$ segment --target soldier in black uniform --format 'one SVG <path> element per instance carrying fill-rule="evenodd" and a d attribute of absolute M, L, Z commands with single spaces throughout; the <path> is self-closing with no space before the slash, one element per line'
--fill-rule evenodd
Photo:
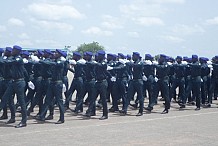
<path fill-rule="evenodd" d="M 212 69 L 211 82 L 209 91 L 208 100 L 208 105 L 206 106 L 211 107 L 212 102 L 212 98 L 214 94 L 216 99 L 216 92 L 218 92 L 218 56 L 215 56 L 214 58 L 214 62 L 212 63 L 213 71 Z"/>
<path fill-rule="evenodd" d="M 80 104 L 81 102 L 83 103 L 83 99 L 82 95 L 83 91 L 83 81 L 84 73 L 83 66 L 84 68 L 84 63 L 81 63 L 80 61 L 82 57 L 80 53 L 78 52 L 74 52 L 73 54 L 73 58 L 76 62 L 77 63 L 73 65 L 75 69 L 69 68 L 70 71 L 74 73 L 74 77 L 69 90 L 68 91 L 66 95 L 67 95 L 67 98 L 65 102 L 65 107 L 68 108 L 69 108 L 69 102 L 71 98 L 71 97 L 75 90 L 77 91 L 76 98 L 76 108 L 72 110 L 74 113 L 76 115 L 81 112 L 83 112 L 83 104 Z"/>
<path fill-rule="evenodd" d="M 191 91 L 192 89 L 193 91 L 193 95 L 191 96 L 195 97 L 196 103 L 196 109 L 194 110 L 200 110 L 200 102 L 201 98 L 200 96 L 201 80 L 201 66 L 199 62 L 198 61 L 198 56 L 196 55 L 192 55 L 192 63 L 188 64 L 190 66 L 191 76 L 191 80 L 187 86 L 185 97 L 183 101 L 183 104 L 180 105 L 180 108 L 185 108 L 186 101 Z"/>
<path fill-rule="evenodd" d="M 119 99 L 122 98 L 122 103 L 123 105 L 122 110 L 124 110 L 124 106 L 127 101 L 127 93 L 128 79 L 128 75 L 127 68 L 125 60 L 120 58 L 114 67 L 110 66 L 110 67 L 113 67 L 108 69 L 110 69 L 116 73 L 116 80 L 113 87 L 112 92 L 113 94 L 112 98 L 113 96 L 112 106 L 109 110 L 110 112 L 114 112 L 119 111 L 118 104 Z"/>
<path fill-rule="evenodd" d="M 24 93 L 26 84 L 24 78 L 25 78 L 24 73 L 25 70 L 24 65 L 23 59 L 20 56 L 22 49 L 20 46 L 15 45 L 14 47 L 13 45 L 12 56 L 13 56 L 12 58 L 5 61 L 6 64 L 10 64 L 11 66 L 10 72 L 12 79 L 12 81 L 11 86 L 8 87 L 3 96 L 4 99 L 4 95 L 5 96 L 11 99 L 8 100 L 13 100 L 13 94 L 15 93 L 17 97 L 17 99 L 21 107 L 22 120 L 21 121 L 18 125 L 15 126 L 15 128 L 18 128 L 27 126 L 26 121 L 27 123 L 27 113 L 25 101 L 25 97 Z M 14 123 L 15 121 L 15 117 L 13 120 L 12 118 L 6 123 Z M 15 110 L 15 106 L 14 109 L 10 112 L 14 112 L 13 114 L 15 114 Z M 11 105 L 12 107 L 14 103 L 12 102 L 11 101 Z M 2 108 L 1 106 L 0 108 Z"/>
<path fill-rule="evenodd" d="M 49 64 L 47 65 L 51 66 L 51 80 L 49 88 L 50 88 L 46 94 L 45 103 L 43 104 L 42 111 L 38 117 L 35 119 L 42 121 L 46 120 L 45 119 L 46 113 L 49 107 L 49 106 L 53 106 L 54 100 L 56 101 L 59 108 L 60 113 L 60 117 L 58 121 L 54 124 L 60 124 L 64 123 L 64 113 L 65 109 L 64 109 L 62 93 L 63 85 L 64 73 L 63 75 L 64 67 L 64 61 L 61 60 L 61 56 L 64 56 L 64 52 L 58 49 L 57 49 L 55 54 L 54 55 L 54 61 L 50 60 L 45 60 L 40 62 L 43 64 Z"/>
<path fill-rule="evenodd" d="M 139 111 L 137 115 L 135 116 L 142 116 L 143 114 L 144 103 L 143 92 L 143 82 L 142 78 L 143 74 L 143 64 L 140 59 L 141 58 L 139 53 L 137 52 L 133 52 L 132 58 L 134 62 L 132 64 L 130 61 L 129 66 L 130 66 L 132 70 L 133 78 L 130 82 L 129 86 L 128 87 L 127 100 L 124 106 L 124 108 L 121 112 L 121 115 L 125 115 L 127 114 L 127 110 L 129 103 L 130 105 L 130 101 L 134 96 L 136 92 L 137 94 L 137 98 L 139 102 Z"/>
<path fill-rule="evenodd" d="M 14 123 L 15 121 L 15 108 L 12 106 L 14 105 L 14 101 L 13 100 L 9 100 L 10 98 L 8 96 L 3 96 L 5 92 L 9 86 L 11 89 L 12 83 L 12 78 L 10 72 L 9 72 L 11 68 L 11 64 L 5 63 L 5 61 L 12 58 L 11 56 L 12 48 L 10 47 L 6 47 L 3 58 L 1 58 L 1 62 L 0 60 L 2 67 L 1 66 L 2 71 L 3 79 L 2 83 L 0 96 L 1 98 L 1 106 L 3 109 L 3 113 L 0 119 L 2 120 L 7 119 L 8 119 L 7 110 L 7 103 L 9 106 L 9 108 L 11 112 L 11 119 L 7 122 L 6 122 L 7 124 Z M 14 96 L 13 94 L 12 96 Z M 4 97 L 4 99 L 2 98 Z"/>
<path fill-rule="evenodd" d="M 106 80 L 108 76 L 111 77 L 108 71 L 107 70 L 107 63 L 103 60 L 105 60 L 105 51 L 101 50 L 97 52 L 97 58 L 96 58 L 98 62 L 95 65 L 95 77 L 96 81 L 95 86 L 95 91 L 91 101 L 89 105 L 88 110 L 90 113 L 88 113 L 88 117 L 92 113 L 95 113 L 96 109 L 95 102 L 99 94 L 102 102 L 103 110 L 103 116 L 98 120 L 103 120 L 108 119 L 108 111 L 106 97 L 107 99 L 107 89 L 108 85 L 107 80 Z"/>
<path fill-rule="evenodd" d="M 154 95 L 156 99 L 158 96 L 159 91 L 161 91 L 161 94 L 165 101 L 165 108 L 163 112 L 161 113 L 164 114 L 165 114 L 169 112 L 170 106 L 169 88 L 169 75 L 168 77 L 169 71 L 169 66 L 167 64 L 165 58 L 166 60 L 166 55 L 162 54 L 160 54 L 160 57 L 158 61 L 158 65 L 156 65 L 156 78 L 155 78 L 157 81 L 157 85 L 154 92 L 155 92 Z"/>
<path fill-rule="evenodd" d="M 170 89 L 170 102 L 172 98 L 173 98 L 177 99 L 174 97 L 175 95 L 174 91 L 175 93 L 177 86 L 179 89 L 179 99 L 178 97 L 179 101 L 177 102 L 181 103 L 183 101 L 185 94 L 185 67 L 187 65 L 183 64 L 182 63 L 182 58 L 181 56 L 177 56 L 176 59 L 176 63 L 175 63 L 172 65 L 174 69 L 174 79 L 172 83 L 172 87 Z"/>
<path fill-rule="evenodd" d="M 201 102 L 204 107 L 206 107 L 206 103 L 208 100 L 208 88 L 207 90 L 208 77 L 210 73 L 210 69 L 207 64 L 208 59 L 204 57 L 200 57 L 199 60 L 201 64 Z"/>

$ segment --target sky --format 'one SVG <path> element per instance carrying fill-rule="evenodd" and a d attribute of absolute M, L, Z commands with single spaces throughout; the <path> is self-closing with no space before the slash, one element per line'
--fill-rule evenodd
<path fill-rule="evenodd" d="M 70 49 L 75 50 L 81 44 L 86 43 L 90 43 L 94 41 L 105 47 L 107 53 L 119 53 L 130 54 L 135 51 L 140 52 L 142 57 L 147 53 L 152 55 L 165 54 L 174 57 L 178 55 L 185 56 L 190 56 L 193 54 L 203 57 L 212 57 L 218 54 L 218 0 L 109 0 L 21 0 L 7 0 L 0 3 L 1 16 L 0 19 L 0 47 L 3 48 L 8 46 L 19 45 L 24 48 L 39 48 L 43 49 L 48 48 L 63 48 L 66 46 L 71 46 Z"/>

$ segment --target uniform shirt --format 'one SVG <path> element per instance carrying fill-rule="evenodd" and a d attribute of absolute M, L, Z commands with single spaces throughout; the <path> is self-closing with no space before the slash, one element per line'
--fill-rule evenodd
<path fill-rule="evenodd" d="M 85 80 L 88 81 L 89 81 L 95 78 L 95 74 L 94 69 L 95 65 L 94 62 L 90 61 L 87 61 L 85 65 L 84 64 L 84 68 Z"/>
<path fill-rule="evenodd" d="M 24 67 L 24 63 L 22 58 L 19 56 L 14 56 L 10 57 L 10 58 L 6 60 L 6 65 L 9 64 L 7 65 L 11 65 L 10 70 L 10 74 L 12 79 L 16 80 L 17 79 L 25 78 L 25 71 L 26 71 Z"/>
<path fill-rule="evenodd" d="M 97 61 L 99 62 L 95 64 L 95 77 L 97 81 L 101 81 L 106 79 L 108 76 L 111 77 L 110 73 L 107 71 L 107 65 L 105 61 L 103 60 L 101 61 Z"/>
<path fill-rule="evenodd" d="M 107 65 L 111 67 L 115 67 L 116 66 L 116 62 L 112 60 L 108 62 L 107 61 Z M 116 74 L 115 70 L 109 70 L 109 71 L 112 76 L 116 76 Z"/>
<path fill-rule="evenodd" d="M 189 63 L 191 72 L 191 77 L 194 77 L 201 76 L 201 66 L 199 62 L 195 62 L 190 64 Z"/>
<path fill-rule="evenodd" d="M 74 66 L 74 70 L 70 69 L 69 70 L 73 72 L 74 72 L 74 78 L 79 78 L 80 77 L 84 78 L 84 71 L 83 66 L 84 68 L 84 64 L 83 64 L 76 62 L 78 63 Z"/>
<path fill-rule="evenodd" d="M 59 59 L 53 61 L 51 60 L 44 60 L 42 63 L 47 65 L 50 66 L 51 76 L 51 80 L 54 81 L 61 81 L 59 80 L 63 81 L 63 76 L 64 78 L 63 74 L 64 66 L 64 61 L 62 61 Z"/>
<path fill-rule="evenodd" d="M 136 61 L 132 63 L 130 63 L 130 64 L 132 71 L 133 78 L 134 80 L 138 79 L 142 79 L 143 73 L 143 66 L 144 64 L 139 60 Z"/>
<path fill-rule="evenodd" d="M 117 77 L 116 75 L 117 79 L 128 78 L 128 73 L 126 64 L 121 64 L 123 63 L 118 62 L 114 68 L 113 66 L 113 68 L 117 75 Z"/>
<path fill-rule="evenodd" d="M 36 78 L 41 76 L 41 72 L 42 64 L 38 63 L 34 63 L 33 66 L 33 77 L 35 77 Z"/>
<path fill-rule="evenodd" d="M 47 59 L 41 60 L 39 62 L 41 65 L 41 75 L 44 79 L 51 78 L 51 65 L 48 63 L 52 61 L 50 58 L 45 58 Z"/>
<path fill-rule="evenodd" d="M 212 73 L 212 77 L 214 78 L 218 78 L 218 63 L 214 64 L 216 63 L 212 64 L 213 68 Z"/>
<path fill-rule="evenodd" d="M 67 76 L 68 72 L 69 65 L 69 61 L 67 59 L 64 63 L 64 65 L 63 76 Z"/>
<path fill-rule="evenodd" d="M 175 75 L 177 78 L 185 77 L 185 65 L 181 64 L 173 64 Z"/>
<path fill-rule="evenodd" d="M 154 65 L 152 65 L 144 64 L 143 71 L 144 75 L 147 77 L 151 75 L 154 75 L 155 69 Z"/>
<path fill-rule="evenodd" d="M 202 63 L 201 66 L 201 77 L 208 76 L 210 73 L 210 69 L 206 63 Z"/>
<path fill-rule="evenodd" d="M 0 77 L 3 77 L 4 67 L 4 61 L 2 55 L 0 58 Z"/>
<path fill-rule="evenodd" d="M 168 77 L 169 71 L 169 67 L 166 62 L 162 62 L 164 63 L 160 63 L 157 65 L 155 65 L 156 69 L 156 76 L 161 79 L 162 78 L 166 77 L 167 75 Z"/>

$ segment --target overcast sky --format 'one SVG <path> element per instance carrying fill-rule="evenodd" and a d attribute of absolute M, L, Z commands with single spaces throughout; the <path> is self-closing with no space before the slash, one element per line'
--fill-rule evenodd
<path fill-rule="evenodd" d="M 5 0 L 0 3 L 1 16 L 0 19 L 0 47 L 19 45 L 25 48 L 64 48 L 64 46 L 71 46 L 71 50 L 83 43 L 89 43 L 96 41 L 105 47 L 108 53 L 116 53 L 121 52 L 130 54 L 134 51 L 138 51 L 142 54 L 149 53 L 153 55 L 164 53 L 170 56 L 175 56 L 179 55 L 186 56 L 190 56 L 194 54 L 201 56 L 210 57 L 218 55 L 218 0 L 15 0 Z"/>

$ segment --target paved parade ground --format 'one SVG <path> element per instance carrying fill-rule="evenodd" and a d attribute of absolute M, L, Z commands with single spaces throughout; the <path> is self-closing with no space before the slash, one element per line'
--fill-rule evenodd
<path fill-rule="evenodd" d="M 41 123 L 30 117 L 27 123 L 29 126 L 18 129 L 14 128 L 15 124 L 7 125 L 4 124 L 5 121 L 0 121 L 0 146 L 10 145 L 13 146 L 20 145 L 24 146 L 45 145 L 56 145 L 60 146 L 67 145 L 87 145 L 91 146 L 104 145 L 119 145 L 126 146 L 130 145 L 165 146 L 178 146 L 182 145 L 187 146 L 217 146 L 218 144 L 217 138 L 218 134 L 218 106 L 216 101 L 212 108 L 203 108 L 199 111 L 195 111 L 195 106 L 187 106 L 187 108 L 183 110 L 179 109 L 177 104 L 173 102 L 169 114 L 160 114 L 163 109 L 162 103 L 160 100 L 151 114 L 144 112 L 144 115 L 140 117 L 136 117 L 138 110 L 135 110 L 130 107 L 128 116 L 120 116 L 119 113 L 110 113 L 108 120 L 101 121 L 97 119 L 101 116 L 101 111 L 98 110 L 97 115 L 89 119 L 85 119 L 82 115 L 74 116 L 70 110 L 65 113 L 65 123 L 61 125 L 55 125 L 54 123 L 58 120 L 59 116 L 57 107 L 55 117 L 53 120 Z M 19 113 L 17 113 L 17 123 L 20 121 Z M 38 112 L 36 110 L 30 115 L 34 115 Z M 147 100 L 145 100 L 145 105 L 147 105 Z M 75 107 L 72 103 L 71 108 Z"/>

